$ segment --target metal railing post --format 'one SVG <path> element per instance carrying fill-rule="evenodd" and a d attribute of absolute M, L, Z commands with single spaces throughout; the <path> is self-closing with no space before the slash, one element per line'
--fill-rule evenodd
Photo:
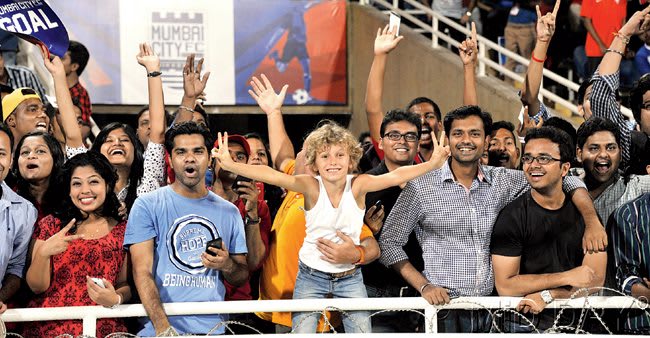
<path fill-rule="evenodd" d="M 95 337 L 96 335 L 96 330 L 97 318 L 95 314 L 94 313 L 90 313 L 90 314 L 84 316 L 83 319 L 83 334 L 84 336 Z"/>
<path fill-rule="evenodd" d="M 486 74 L 486 65 L 482 60 L 482 58 L 487 56 L 488 55 L 487 51 L 487 47 L 486 44 L 479 40 L 478 45 L 479 60 L 478 69 L 478 76 L 485 76 Z"/>
<path fill-rule="evenodd" d="M 432 46 L 433 48 L 437 48 L 439 47 L 438 36 L 437 37 L 439 23 L 437 18 L 435 17 L 437 16 L 432 16 Z"/>
<path fill-rule="evenodd" d="M 425 333 L 438 333 L 437 309 L 432 305 L 428 305 L 424 310 L 425 320 Z M 426 322 L 429 321 L 431 322 Z"/>

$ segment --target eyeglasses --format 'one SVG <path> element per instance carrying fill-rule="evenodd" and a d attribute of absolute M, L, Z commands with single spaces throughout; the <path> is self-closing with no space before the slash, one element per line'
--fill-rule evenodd
<path fill-rule="evenodd" d="M 522 162 L 526 164 L 530 164 L 534 161 L 537 160 L 537 162 L 541 165 L 545 165 L 550 163 L 553 161 L 561 161 L 561 159 L 550 157 L 552 156 L 546 155 L 540 155 L 536 157 L 529 155 L 523 155 L 521 158 Z"/>
<path fill-rule="evenodd" d="M 384 137 L 387 137 L 389 140 L 394 141 L 398 141 L 403 137 L 406 142 L 414 142 L 418 141 L 419 137 L 416 133 L 408 132 L 410 133 L 400 134 L 401 133 L 394 131 L 392 131 L 385 134 L 384 133 Z"/>

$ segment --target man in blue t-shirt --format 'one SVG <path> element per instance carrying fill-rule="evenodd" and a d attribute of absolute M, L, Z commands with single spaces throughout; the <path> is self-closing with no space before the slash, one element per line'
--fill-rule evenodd
<path fill-rule="evenodd" d="M 237 208 L 232 204 L 207 190 L 204 181 L 210 158 L 211 141 L 209 132 L 192 121 L 173 125 L 165 134 L 165 144 L 176 179 L 173 184 L 141 196 L 135 202 L 131 210 L 125 236 L 125 247 L 130 251 L 136 287 L 149 318 L 139 336 L 189 334 L 224 333 L 223 327 L 211 332 L 214 327 L 228 318 L 223 315 L 174 316 L 167 318 L 161 303 L 223 301 L 225 292 L 224 279 L 237 287 L 247 280 L 248 272 L 246 261 L 247 250 L 242 219 Z M 206 253 L 206 245 L 210 240 L 221 238 L 221 249 L 210 247 Z"/>

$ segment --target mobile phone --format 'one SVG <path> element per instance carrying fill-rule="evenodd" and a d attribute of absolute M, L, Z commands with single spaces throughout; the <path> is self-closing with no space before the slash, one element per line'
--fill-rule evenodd
<path fill-rule="evenodd" d="M 216 254 L 209 250 L 208 249 L 208 248 L 213 247 L 213 248 L 222 249 L 222 238 L 218 237 L 214 239 L 207 242 L 206 247 L 206 253 L 213 256 L 216 256 Z"/>
<path fill-rule="evenodd" d="M 91 277 L 91 280 L 97 285 L 103 288 L 105 288 L 106 287 L 102 279 L 101 278 L 97 278 Z"/>
<path fill-rule="evenodd" d="M 381 200 L 377 200 L 375 204 L 373 205 L 375 208 L 375 210 L 374 210 L 372 215 L 374 216 L 381 208 L 382 202 Z"/>
<path fill-rule="evenodd" d="M 399 36 L 399 31 L 401 20 L 401 16 L 395 12 L 391 11 L 389 15 L 389 30 L 395 30 L 395 36 Z"/>
<path fill-rule="evenodd" d="M 241 187 L 238 183 L 239 182 L 251 182 L 252 180 L 252 179 L 239 175 L 238 175 L 232 185 L 232 190 L 236 192 L 237 192 L 237 189 Z"/>

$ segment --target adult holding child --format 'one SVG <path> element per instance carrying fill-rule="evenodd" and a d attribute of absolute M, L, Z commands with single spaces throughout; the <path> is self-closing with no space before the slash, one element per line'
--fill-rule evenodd
<path fill-rule="evenodd" d="M 250 178 L 279 186 L 303 194 L 305 198 L 306 237 L 299 254 L 300 262 L 293 299 L 316 298 L 324 298 L 330 291 L 334 297 L 353 298 L 363 298 L 367 296 L 361 273 L 356 264 L 336 264 L 324 253 L 319 250 L 317 243 L 325 239 L 337 242 L 340 233 L 347 235 L 358 246 L 365 210 L 365 196 L 367 192 L 375 191 L 404 183 L 411 179 L 442 166 L 449 153 L 448 147 L 436 146 L 434 153 L 430 160 L 422 164 L 400 168 L 384 175 L 352 175 L 348 174 L 356 167 L 361 156 L 361 150 L 355 137 L 346 129 L 333 123 L 327 123 L 311 133 L 305 141 L 305 152 L 306 164 L 319 174 L 315 177 L 310 175 L 288 175 L 266 167 L 258 166 L 254 167 L 233 161 L 228 151 L 227 133 L 223 136 L 219 133 L 218 138 L 219 150 L 213 150 L 213 154 L 219 161 L 222 168 L 238 174 L 246 173 Z M 357 311 L 343 317 L 346 332 L 371 332 L 371 327 L 368 311 Z M 292 324 L 294 332 L 306 333 L 315 331 L 318 317 L 310 313 L 294 312 L 292 316 Z M 363 247 L 357 246 L 361 253 L 361 261 L 363 261 Z M 259 86 L 258 81 L 253 83 Z"/>

